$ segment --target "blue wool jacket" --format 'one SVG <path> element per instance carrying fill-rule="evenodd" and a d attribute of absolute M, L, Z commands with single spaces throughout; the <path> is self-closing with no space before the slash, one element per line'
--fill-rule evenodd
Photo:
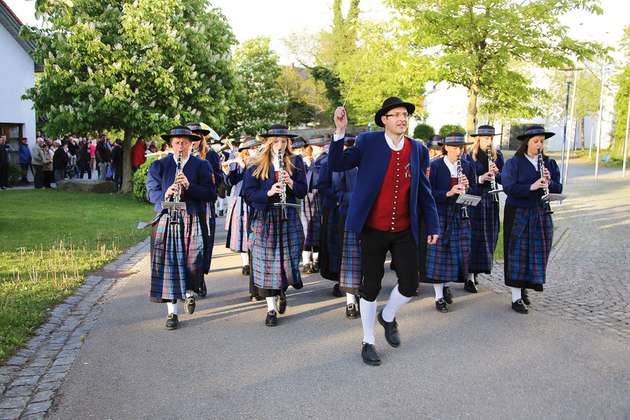
<path fill-rule="evenodd" d="M 442 156 L 441 158 L 434 159 L 431 163 L 430 173 L 429 177 L 433 196 L 436 202 L 438 211 L 441 213 L 446 211 L 447 206 L 456 202 L 458 196 L 447 197 L 446 194 L 451 188 L 450 184 L 451 180 L 451 174 Z M 477 175 L 473 165 L 466 160 L 461 159 L 462 171 L 469 181 L 469 188 L 467 192 L 469 194 L 478 195 L 478 185 L 476 181 Z"/>
<path fill-rule="evenodd" d="M 360 234 L 363 229 L 378 195 L 391 157 L 391 150 L 387 143 L 383 132 L 369 132 L 360 134 L 356 140 L 354 147 L 343 150 L 343 140 L 334 141 L 331 145 L 329 151 L 329 164 L 333 171 L 345 171 L 358 166 L 357 180 L 349 206 L 346 222 L 346 228 Z M 423 216 L 427 235 L 439 234 L 439 224 L 435 201 L 431 193 L 429 182 L 426 176 L 426 169 L 429 164 L 429 156 L 427 148 L 415 140 L 411 140 L 412 149 L 410 166 L 412 183 L 410 192 L 409 211 L 412 233 L 417 244 L 426 239 L 419 237 L 420 224 L 418 219 Z"/>
<path fill-rule="evenodd" d="M 323 209 L 328 210 L 336 208 L 338 204 L 334 191 L 333 184 L 333 172 L 331 171 L 326 158 L 321 164 L 318 174 L 317 183 L 315 187 L 318 191 L 320 196 L 320 200 Z"/>
<path fill-rule="evenodd" d="M 322 165 L 327 164 L 328 158 L 328 153 L 324 152 L 318 156 L 306 170 L 306 178 L 307 182 L 308 192 L 312 192 L 313 190 L 318 188 L 317 185 L 319 181 Z"/>
<path fill-rule="evenodd" d="M 264 210 L 269 207 L 272 207 L 274 203 L 279 202 L 279 196 L 275 195 L 271 197 L 267 197 L 267 193 L 275 182 L 274 169 L 272 165 L 269 170 L 268 178 L 265 180 L 257 179 L 253 174 L 257 166 L 252 166 L 247 168 L 243 180 L 243 185 L 241 195 L 249 206 L 258 210 Z M 292 189 L 287 186 L 287 203 L 297 203 L 297 199 L 303 198 L 306 194 L 307 188 L 305 168 L 301 156 L 296 155 L 291 157 L 292 167 L 292 179 L 294 184 Z"/>
<path fill-rule="evenodd" d="M 215 185 L 217 187 L 225 182 L 224 174 L 221 168 L 221 163 L 220 165 L 221 160 L 219 155 L 214 149 L 210 148 L 206 155 L 206 159 L 209 163 L 211 167 L 214 177 Z"/>
<path fill-rule="evenodd" d="M 538 206 L 544 193 L 542 189 L 531 191 L 530 186 L 540 178 L 540 173 L 525 156 L 516 155 L 506 161 L 502 174 L 502 183 L 504 191 L 507 195 L 506 205 L 510 205 L 515 207 L 530 208 Z M 545 166 L 549 171 L 551 176 L 551 181 L 549 185 L 549 191 L 552 193 L 561 193 L 563 187 L 560 181 L 560 172 L 557 164 L 554 160 L 547 157 L 543 159 Z"/>
<path fill-rule="evenodd" d="M 347 215 L 350 202 L 352 198 L 353 190 L 356 183 L 358 168 L 354 168 L 350 170 L 342 172 L 333 172 L 333 177 L 332 182 L 333 186 L 333 190 L 337 199 L 340 209 L 340 213 L 345 216 Z"/>
<path fill-rule="evenodd" d="M 193 156 L 191 156 L 182 169 L 190 184 L 189 188 L 182 193 L 181 199 L 186 202 L 188 214 L 199 214 L 206 211 L 206 203 L 211 202 L 216 200 L 216 188 L 211 179 L 211 169 L 208 162 Z M 176 171 L 176 164 L 171 153 L 169 155 L 152 163 L 148 172 L 146 184 L 149 201 L 154 204 L 155 211 L 158 212 L 162 211 L 161 203 L 164 199 L 164 195 L 166 191 L 174 182 Z"/>
<path fill-rule="evenodd" d="M 476 172 L 477 177 L 478 177 L 488 172 L 488 166 L 487 161 L 485 162 L 481 160 L 474 160 L 471 154 L 467 154 L 462 159 L 467 161 L 473 165 Z M 500 171 L 502 171 L 505 163 L 503 155 L 501 151 L 497 149 L 497 158 L 495 164 L 499 170 L 499 173 L 495 177 L 497 183 L 501 184 L 501 175 Z M 486 180 L 480 187 L 480 192 L 482 189 L 489 190 L 490 188 L 490 182 Z"/>
<path fill-rule="evenodd" d="M 31 162 L 31 152 L 27 144 L 20 143 L 19 148 L 19 163 L 23 165 L 30 164 Z"/>

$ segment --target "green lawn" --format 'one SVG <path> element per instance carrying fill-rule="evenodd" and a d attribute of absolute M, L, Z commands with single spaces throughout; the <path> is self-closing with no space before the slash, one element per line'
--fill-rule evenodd
<path fill-rule="evenodd" d="M 605 167 L 612 167 L 621 168 L 623 165 L 623 152 L 614 150 L 600 150 L 600 164 Z M 584 158 L 588 159 L 589 152 L 587 148 L 584 150 L 577 150 L 571 153 L 571 157 Z M 590 160 L 594 163 L 596 156 L 596 151 L 594 148 L 592 151 Z"/>
<path fill-rule="evenodd" d="M 0 192 L 0 362 L 9 357 L 17 347 L 24 345 L 30 336 L 41 323 L 46 320 L 48 310 L 73 292 L 76 287 L 81 285 L 87 272 L 96 270 L 114 259 L 128 247 L 147 236 L 149 231 L 136 229 L 137 221 L 149 221 L 153 214 L 151 206 L 140 203 L 130 196 L 117 194 L 64 193 L 52 190 L 11 190 Z"/>

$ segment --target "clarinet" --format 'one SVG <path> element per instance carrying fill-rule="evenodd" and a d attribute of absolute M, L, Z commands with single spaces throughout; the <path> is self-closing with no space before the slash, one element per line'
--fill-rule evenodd
<path fill-rule="evenodd" d="M 490 181 L 491 189 L 489 192 L 490 196 L 491 194 L 494 202 L 499 202 L 499 199 L 498 194 L 500 190 L 498 190 L 496 180 L 494 176 L 494 174 Z M 491 145 L 488 145 L 487 149 L 486 150 L 488 162 L 488 169 L 489 171 L 491 166 L 494 162 L 494 161 L 492 157 L 491 149 Z"/>
<path fill-rule="evenodd" d="M 171 224 L 179 224 L 181 221 L 183 212 L 186 211 L 186 203 L 181 201 L 181 186 L 178 185 L 176 193 L 172 196 L 170 200 L 162 202 L 162 208 L 168 210 L 169 220 Z M 177 168 L 175 176 L 175 179 L 183 172 L 182 167 L 182 152 L 179 152 L 176 160 L 177 164 Z"/>
<path fill-rule="evenodd" d="M 544 195 L 540 198 L 544 203 L 545 210 L 545 214 L 553 214 L 550 204 L 548 200 L 550 192 L 547 184 L 543 189 Z M 544 161 L 541 149 L 538 149 L 538 155 L 537 153 L 538 162 L 538 166 L 540 178 L 544 178 L 544 171 L 545 167 L 544 165 Z"/>
<path fill-rule="evenodd" d="M 463 172 L 461 162 L 461 158 L 458 157 L 456 164 L 458 184 L 463 186 Z M 462 205 L 461 207 L 461 211 L 462 219 L 464 220 L 468 220 L 469 218 L 467 207 L 466 205 Z"/>
<path fill-rule="evenodd" d="M 274 206 L 281 207 L 282 213 L 282 220 L 287 220 L 288 216 L 287 211 L 287 207 L 294 207 L 296 208 L 301 207 L 297 204 L 287 203 L 287 188 L 286 183 L 280 175 L 285 171 L 285 160 L 286 146 L 283 146 L 278 152 L 277 158 L 279 159 L 278 166 L 280 176 L 279 177 L 281 186 L 280 197 L 280 203 L 274 203 Z"/>

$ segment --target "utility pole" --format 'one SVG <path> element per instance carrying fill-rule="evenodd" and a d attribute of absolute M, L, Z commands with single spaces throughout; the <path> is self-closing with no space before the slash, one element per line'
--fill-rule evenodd
<path fill-rule="evenodd" d="M 600 104 L 598 122 L 597 145 L 596 153 L 595 172 L 595 179 L 597 182 L 598 176 L 600 155 L 601 142 L 602 130 L 603 108 L 604 95 L 605 81 L 605 69 L 606 63 L 605 58 L 602 63 L 601 70 L 601 83 L 600 100 Z"/>
<path fill-rule="evenodd" d="M 572 141 L 566 141 L 566 157 L 565 166 L 563 172 L 563 177 L 562 182 L 564 186 L 567 182 L 569 165 L 571 146 L 571 142 L 575 143 L 575 137 L 577 132 L 574 117 L 575 119 L 575 106 L 577 87 L 577 69 L 573 69 L 573 90 L 572 94 L 570 119 L 572 128 Z"/>
<path fill-rule="evenodd" d="M 629 134 L 630 124 L 630 96 L 629 94 L 628 103 L 627 115 L 626 126 L 626 131 L 623 152 L 623 162 L 622 177 L 625 177 L 626 171 L 627 158 Z"/>
<path fill-rule="evenodd" d="M 567 81 L 567 87 L 565 105 L 565 118 L 563 130 L 563 140 L 561 154 L 561 164 L 560 168 L 561 172 L 561 180 L 564 179 L 565 165 L 565 152 L 567 140 L 567 127 L 569 112 L 569 97 L 571 86 L 571 81 Z"/>

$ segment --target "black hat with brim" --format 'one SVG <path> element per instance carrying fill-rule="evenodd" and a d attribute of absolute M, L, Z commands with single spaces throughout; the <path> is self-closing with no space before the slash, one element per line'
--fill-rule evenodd
<path fill-rule="evenodd" d="M 260 134 L 260 137 L 266 138 L 271 137 L 283 137 L 292 138 L 297 137 L 297 134 L 290 133 L 287 126 L 278 124 L 273 125 L 267 129 L 266 133 Z"/>
<path fill-rule="evenodd" d="M 426 146 L 431 149 L 437 149 L 441 147 L 441 143 L 443 139 L 443 137 L 439 135 L 434 135 L 431 139 L 427 140 Z"/>
<path fill-rule="evenodd" d="M 260 141 L 259 143 L 255 138 L 251 138 L 245 140 L 241 142 L 238 148 L 239 152 L 240 151 L 256 147 L 260 145 Z"/>
<path fill-rule="evenodd" d="M 357 137 L 348 135 L 344 137 L 344 145 L 352 145 L 356 142 L 356 138 Z"/>
<path fill-rule="evenodd" d="M 412 103 L 402 101 L 399 97 L 389 97 L 384 101 L 380 110 L 376 112 L 375 117 L 375 121 L 376 125 L 380 127 L 385 127 L 381 120 L 382 116 L 392 109 L 399 107 L 405 107 L 409 115 L 413 114 L 415 110 L 415 105 L 411 104 Z"/>
<path fill-rule="evenodd" d="M 542 125 L 533 125 L 525 128 L 525 132 L 517 137 L 517 139 L 522 141 L 524 140 L 528 140 L 532 137 L 543 135 L 545 139 L 550 138 L 556 134 L 552 132 L 547 132 Z"/>
<path fill-rule="evenodd" d="M 331 140 L 330 137 L 324 136 L 318 136 L 310 138 L 306 141 L 308 145 L 315 146 L 324 146 L 330 143 Z"/>
<path fill-rule="evenodd" d="M 302 148 L 307 146 L 306 142 L 302 137 L 298 136 L 299 137 L 294 138 L 291 143 L 291 147 L 294 149 L 297 149 Z"/>
<path fill-rule="evenodd" d="M 174 137 L 180 137 L 187 138 L 191 141 L 197 141 L 202 140 L 200 136 L 192 132 L 188 127 L 184 126 L 176 126 L 169 131 L 169 133 L 161 135 L 161 138 L 165 140 L 170 143 L 171 139 Z"/>
<path fill-rule="evenodd" d="M 482 125 L 480 126 L 479 126 L 476 133 L 471 133 L 470 135 L 471 137 L 488 136 L 496 136 L 501 134 L 496 133 L 494 127 L 490 125 Z"/>
<path fill-rule="evenodd" d="M 438 144 L 442 146 L 463 146 L 468 145 L 473 143 L 471 142 L 466 142 L 464 134 L 456 132 L 452 132 L 442 139 Z"/>

